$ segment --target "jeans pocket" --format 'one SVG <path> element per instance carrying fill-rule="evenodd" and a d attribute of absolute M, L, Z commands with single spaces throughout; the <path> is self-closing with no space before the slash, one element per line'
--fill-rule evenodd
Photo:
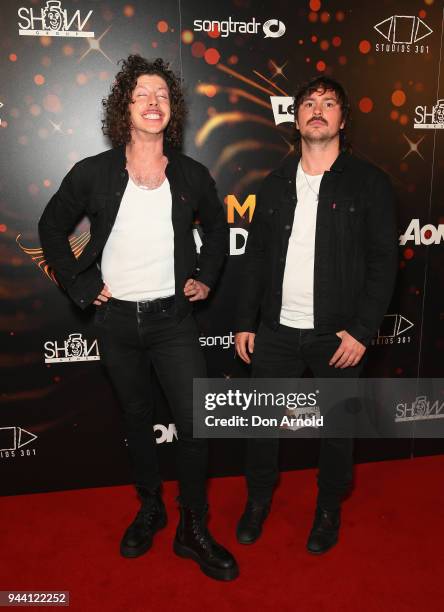
<path fill-rule="evenodd" d="M 103 325 L 108 315 L 109 309 L 109 301 L 104 303 L 103 303 L 99 306 L 95 306 L 96 310 L 94 314 L 94 318 L 93 321 L 95 325 Z"/>

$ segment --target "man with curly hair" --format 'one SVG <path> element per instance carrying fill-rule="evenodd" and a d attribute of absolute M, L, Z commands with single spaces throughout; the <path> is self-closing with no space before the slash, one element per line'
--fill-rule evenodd
<path fill-rule="evenodd" d="M 111 139 L 114 148 L 75 164 L 44 211 L 39 224 L 42 247 L 61 284 L 75 303 L 83 309 L 92 304 L 96 305 L 95 322 L 99 331 L 101 356 L 123 408 L 129 450 L 141 508 L 122 538 L 120 550 L 124 557 L 135 558 L 149 550 L 155 533 L 166 525 L 166 512 L 161 496 L 161 480 L 157 464 L 149 372 L 154 368 L 172 411 L 178 433 L 178 467 L 180 519 L 173 548 L 179 556 L 195 560 L 206 575 L 219 580 L 233 580 L 239 573 L 234 557 L 213 539 L 206 526 L 207 506 L 206 494 L 207 440 L 193 438 L 192 379 L 206 377 L 206 370 L 191 303 L 206 298 L 216 282 L 225 259 L 228 233 L 223 208 L 218 197 L 213 179 L 203 165 L 178 152 L 186 112 L 180 81 L 161 59 L 149 61 L 135 54 L 124 60 L 107 99 L 103 100 L 104 113 L 103 130 Z M 73 255 L 67 236 L 84 212 L 91 218 L 90 241 L 78 259 Z M 198 263 L 192 229 L 196 215 L 202 225 L 204 236 Z"/>

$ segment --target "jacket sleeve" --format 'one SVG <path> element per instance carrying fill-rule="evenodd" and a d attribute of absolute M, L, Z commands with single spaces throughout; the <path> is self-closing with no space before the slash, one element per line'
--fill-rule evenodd
<path fill-rule="evenodd" d="M 363 344 L 367 345 L 378 330 L 391 300 L 396 278 L 398 266 L 398 246 L 394 191 L 388 176 L 379 172 L 370 190 L 365 222 L 366 232 L 366 259 L 365 282 L 363 289 L 358 296 L 358 303 L 356 315 L 345 330 Z"/>
<path fill-rule="evenodd" d="M 40 219 L 38 226 L 41 245 L 49 266 L 54 270 L 57 279 L 74 302 L 82 308 L 86 308 L 97 296 L 103 287 L 103 283 L 100 272 L 95 263 L 85 270 L 80 271 L 77 260 L 72 251 L 69 241 L 69 236 L 76 224 L 81 218 L 85 212 L 86 205 L 85 198 L 82 188 L 82 169 L 81 162 L 73 167 L 63 180 L 58 191 L 51 199 L 47 205 Z"/>
<path fill-rule="evenodd" d="M 196 277 L 200 281 L 212 289 L 215 285 L 217 281 L 225 261 L 228 249 L 228 227 L 225 216 L 225 212 L 217 193 L 215 182 L 206 168 L 202 180 L 202 189 L 198 207 L 198 214 L 203 230 L 204 235 L 200 251 L 199 265 L 200 269 Z"/>
<path fill-rule="evenodd" d="M 245 253 L 243 257 L 235 326 L 236 332 L 256 332 L 258 324 L 259 312 L 265 287 L 265 271 L 266 253 L 269 236 L 263 202 L 263 187 L 259 192 L 253 217 L 249 230 Z"/>

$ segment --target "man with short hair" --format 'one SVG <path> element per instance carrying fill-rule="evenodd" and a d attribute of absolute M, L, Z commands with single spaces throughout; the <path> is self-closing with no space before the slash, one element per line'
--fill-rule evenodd
<path fill-rule="evenodd" d="M 84 308 L 93 303 L 96 307 L 95 320 L 99 333 L 101 356 L 123 408 L 129 450 L 142 507 L 122 538 L 120 550 L 123 557 L 137 557 L 149 550 L 155 533 L 166 525 L 166 513 L 162 498 L 153 427 L 153 408 L 150 398 L 149 370 L 153 367 L 168 400 L 178 432 L 177 442 L 180 516 L 173 547 L 177 555 L 195 560 L 206 575 L 219 580 L 233 580 L 238 574 L 238 567 L 232 555 L 212 538 L 206 526 L 207 506 L 205 486 L 207 466 L 207 440 L 193 438 L 193 378 L 206 377 L 205 364 L 192 311 L 192 302 L 205 299 L 216 282 L 224 262 L 227 244 L 227 225 L 213 180 L 204 166 L 174 149 L 180 145 L 185 109 L 180 81 L 162 60 L 149 61 L 133 54 L 125 60 L 108 97 L 104 101 L 104 132 L 111 138 L 114 148 L 79 162 L 72 168 L 47 206 L 38 225 L 44 252 L 58 279 L 75 303 Z M 71 250 L 68 237 L 76 222 L 86 212 L 91 220 L 90 241 L 77 261 Z M 204 230 L 198 269 L 195 244 L 192 231 L 196 214 Z"/>
<path fill-rule="evenodd" d="M 247 243 L 238 310 L 235 342 L 237 353 L 248 364 L 252 360 L 252 376 L 258 378 L 300 377 L 307 366 L 316 378 L 351 378 L 360 376 L 367 345 L 381 323 L 392 295 L 397 267 L 397 238 L 392 187 L 386 174 L 375 166 L 356 157 L 348 151 L 345 134 L 350 109 L 347 96 L 342 86 L 332 79 L 320 76 L 304 84 L 295 95 L 295 123 L 299 151 L 265 179 L 260 189 Z M 341 500 L 351 485 L 353 440 L 349 438 L 325 438 L 321 440 L 317 505 L 312 529 L 307 544 L 309 552 L 320 554 L 329 550 L 337 541 L 340 523 Z M 260 535 L 264 521 L 269 512 L 273 490 L 278 478 L 278 439 L 248 439 L 246 466 L 248 500 L 237 529 L 238 541 L 245 544 L 254 542 Z"/>

